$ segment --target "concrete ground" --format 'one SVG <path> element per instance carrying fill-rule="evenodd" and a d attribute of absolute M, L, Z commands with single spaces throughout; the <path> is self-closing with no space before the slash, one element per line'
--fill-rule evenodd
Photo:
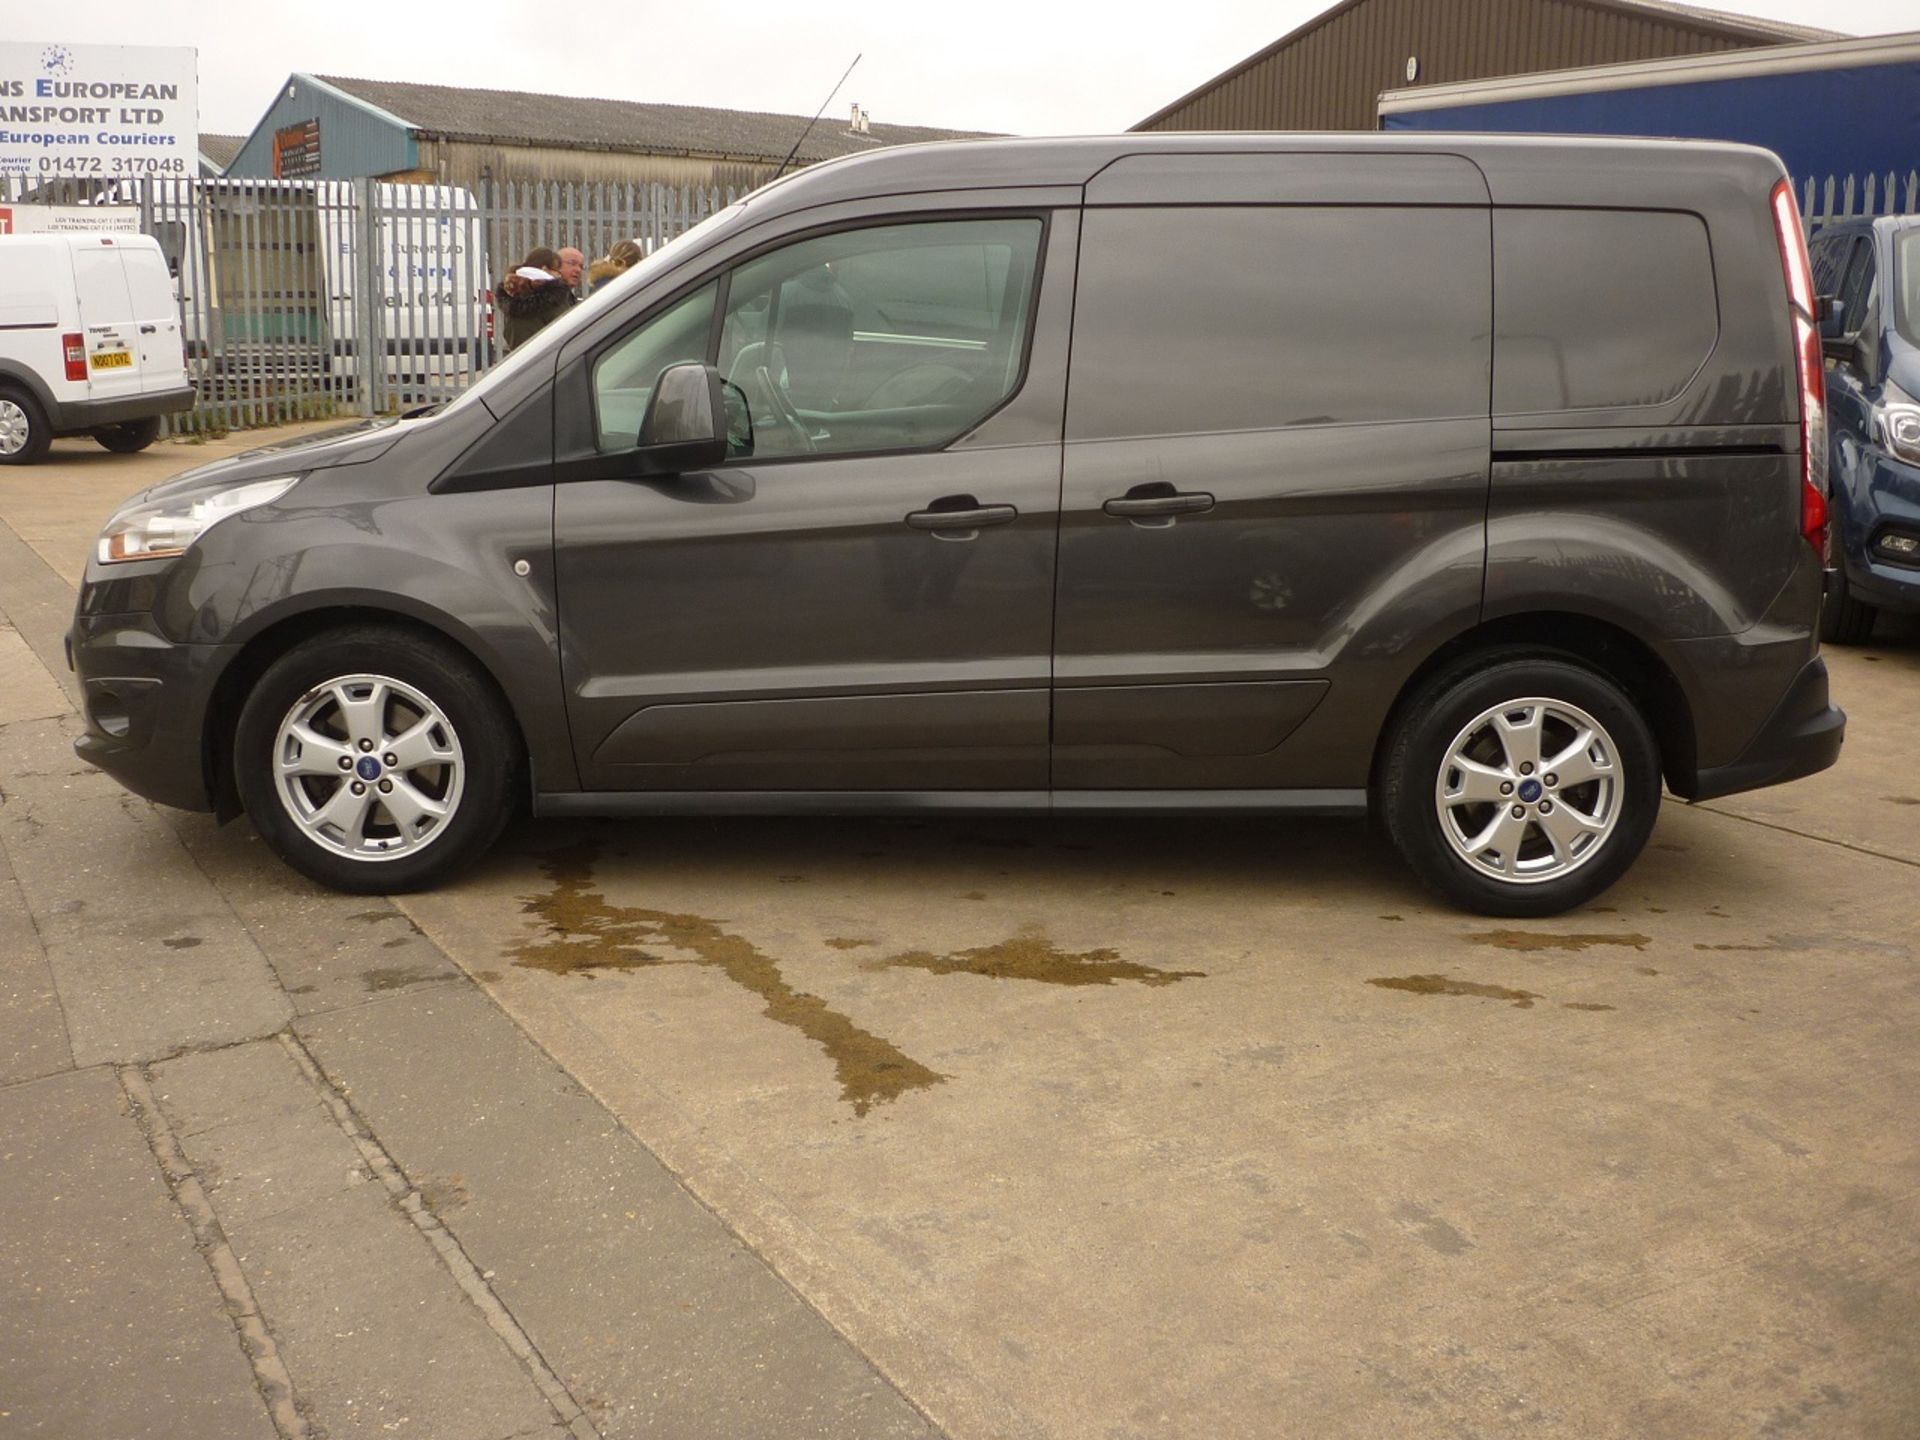
<path fill-rule="evenodd" d="M 1920 765 L 1913 756 L 1920 626 L 1828 655 L 1850 738 L 1834 771 L 1699 808 L 1669 802 L 1643 861 L 1597 905 L 1548 923 L 1491 923 L 1438 907 L 1361 826 L 1328 822 L 696 821 L 531 824 L 459 885 L 392 903 L 328 895 L 277 865 L 245 826 L 150 809 L 78 763 L 58 639 L 91 535 L 119 498 L 214 450 L 164 446 L 136 461 L 62 441 L 51 463 L 0 481 L 0 1283 L 0 1435 L 196 1434 L 1201 1436 L 1908 1437 L 1920 1432 Z"/>

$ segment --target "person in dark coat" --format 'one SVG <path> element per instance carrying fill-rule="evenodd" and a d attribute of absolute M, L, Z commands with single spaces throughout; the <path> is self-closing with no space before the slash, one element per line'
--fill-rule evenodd
<path fill-rule="evenodd" d="M 503 279 L 496 292 L 496 307 L 500 320 L 500 334 L 506 352 L 510 353 L 568 310 L 579 299 L 560 275 L 561 264 L 559 254 L 549 247 L 541 246 L 530 251 L 520 266 Z"/>

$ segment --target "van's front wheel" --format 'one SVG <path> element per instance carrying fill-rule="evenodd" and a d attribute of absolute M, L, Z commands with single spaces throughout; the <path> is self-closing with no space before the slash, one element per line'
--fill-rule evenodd
<path fill-rule="evenodd" d="M 486 677 L 463 655 L 422 636 L 381 627 L 358 627 L 310 639 L 275 662 L 254 687 L 239 717 L 234 743 L 235 776 L 244 807 L 263 838 L 292 867 L 331 888 L 356 893 L 390 893 L 427 888 L 475 862 L 494 843 L 514 805 L 523 756 L 514 723 Z"/>
<path fill-rule="evenodd" d="M 1389 832 L 1412 869 L 1457 904 L 1482 914 L 1522 917 L 1554 915 L 1590 900 L 1623 874 L 1642 850 L 1657 815 L 1661 786 L 1657 744 L 1633 701 L 1611 681 L 1570 661 L 1541 656 L 1473 662 L 1441 674 L 1408 706 L 1395 728 L 1382 770 L 1380 801 Z"/>
<path fill-rule="evenodd" d="M 92 433 L 97 442 L 112 453 L 127 454 L 136 453 L 150 447 L 160 435 L 160 420 L 156 416 L 143 419 L 97 426 Z"/>
<path fill-rule="evenodd" d="M 0 465 L 26 465 L 36 463 L 45 455 L 52 438 L 49 424 L 39 404 L 24 390 L 0 387 Z"/>

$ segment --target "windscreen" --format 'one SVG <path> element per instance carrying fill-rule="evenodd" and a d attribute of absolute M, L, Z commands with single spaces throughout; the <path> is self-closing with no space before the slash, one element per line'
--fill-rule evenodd
<path fill-rule="evenodd" d="M 1892 276 L 1895 326 L 1899 334 L 1910 343 L 1920 347 L 1920 226 L 1897 232 L 1894 238 Z"/>

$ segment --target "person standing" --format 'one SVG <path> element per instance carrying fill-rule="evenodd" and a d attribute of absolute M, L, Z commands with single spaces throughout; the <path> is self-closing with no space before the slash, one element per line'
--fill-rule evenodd
<path fill-rule="evenodd" d="M 562 256 L 549 247 L 543 246 L 533 248 L 517 268 L 500 283 L 495 302 L 501 319 L 500 332 L 505 352 L 510 353 L 577 303 L 578 297 L 564 279 Z"/>
<path fill-rule="evenodd" d="M 605 258 L 594 261 L 588 273 L 589 293 L 596 292 L 608 282 L 624 273 L 643 258 L 643 252 L 637 242 L 631 239 L 622 239 L 613 245 Z"/>

